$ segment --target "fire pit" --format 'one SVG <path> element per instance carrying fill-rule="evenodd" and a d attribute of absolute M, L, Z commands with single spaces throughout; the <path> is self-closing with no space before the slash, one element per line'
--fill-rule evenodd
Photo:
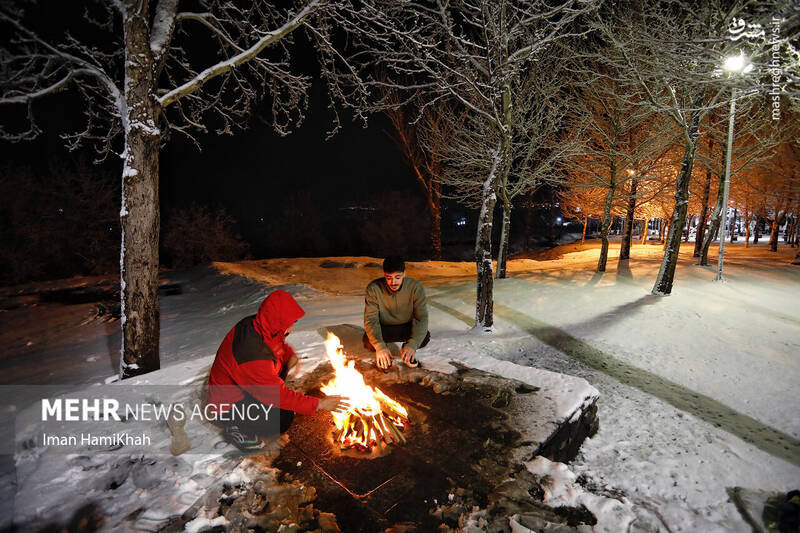
<path fill-rule="evenodd" d="M 354 359 L 348 362 L 339 338 L 331 332 L 325 342 L 327 355 L 336 376 L 319 390 L 327 395 L 338 395 L 347 397 L 352 405 L 345 413 L 332 413 L 336 429 L 333 439 L 340 444 L 343 450 L 352 448 L 369 454 L 375 446 L 383 454 L 383 444 L 399 444 L 406 441 L 403 433 L 410 422 L 406 408 L 385 394 L 380 389 L 367 386 L 361 373 L 356 369 Z"/>
<path fill-rule="evenodd" d="M 395 364 L 387 374 L 373 366 L 374 355 L 360 350 L 362 329 L 339 326 L 327 345 L 331 365 L 320 365 L 295 385 L 306 393 L 350 396 L 353 408 L 333 420 L 327 411 L 304 417 L 288 429 L 288 441 L 271 465 L 282 472 L 277 480 L 316 489 L 315 508 L 334 514 L 342 531 L 367 533 L 389 531 L 434 531 L 445 525 L 455 529 L 476 507 L 507 516 L 530 509 L 528 503 L 517 503 L 518 498 L 531 498 L 528 489 L 531 485 L 519 463 L 538 455 L 569 461 L 585 437 L 596 429 L 594 396 L 587 396 L 582 407 L 566 416 L 554 417 L 555 405 L 545 390 L 454 363 L 449 373 Z"/>

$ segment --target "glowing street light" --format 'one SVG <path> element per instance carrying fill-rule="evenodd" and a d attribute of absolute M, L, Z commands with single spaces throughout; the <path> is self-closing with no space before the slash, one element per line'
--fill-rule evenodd
<path fill-rule="evenodd" d="M 741 49 L 739 55 L 727 57 L 723 64 L 723 69 L 728 72 L 733 73 L 748 73 L 753 69 L 753 65 L 749 61 Z"/>
<path fill-rule="evenodd" d="M 733 136 L 734 130 L 736 87 L 734 86 L 732 90 L 728 129 L 726 157 L 725 176 L 723 192 L 723 202 L 722 206 L 723 212 L 719 215 L 723 217 L 720 232 L 720 239 L 718 265 L 715 281 L 723 281 L 723 276 L 724 250 L 728 218 L 727 213 L 728 209 Z M 731 75 L 748 73 L 753 69 L 753 65 L 741 50 L 738 55 L 727 57 L 723 65 L 723 69 Z"/>

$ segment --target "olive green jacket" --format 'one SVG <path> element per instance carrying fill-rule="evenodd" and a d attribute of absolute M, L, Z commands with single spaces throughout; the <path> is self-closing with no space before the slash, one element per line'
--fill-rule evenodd
<path fill-rule="evenodd" d="M 407 344 L 416 350 L 424 339 L 428 331 L 428 312 L 424 286 L 416 279 L 405 277 L 403 283 L 398 291 L 394 292 L 389 288 L 384 278 L 378 278 L 369 283 L 366 289 L 364 317 L 364 327 L 369 340 L 378 351 L 387 347 L 383 339 L 380 325 L 397 325 L 412 322 L 412 335 Z"/>

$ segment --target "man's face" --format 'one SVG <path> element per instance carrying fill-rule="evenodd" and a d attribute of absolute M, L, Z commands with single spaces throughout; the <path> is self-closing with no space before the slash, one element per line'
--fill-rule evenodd
<path fill-rule="evenodd" d="M 388 286 L 393 291 L 398 291 L 402 285 L 404 278 L 406 272 L 384 272 L 384 276 Z"/>

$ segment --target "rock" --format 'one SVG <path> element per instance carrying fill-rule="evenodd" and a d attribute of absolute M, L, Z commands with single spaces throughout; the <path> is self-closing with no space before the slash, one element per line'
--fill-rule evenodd
<path fill-rule="evenodd" d="M 319 516 L 317 517 L 317 521 L 323 533 L 341 533 L 341 531 L 336 520 L 336 516 L 331 513 L 319 512 Z"/>

